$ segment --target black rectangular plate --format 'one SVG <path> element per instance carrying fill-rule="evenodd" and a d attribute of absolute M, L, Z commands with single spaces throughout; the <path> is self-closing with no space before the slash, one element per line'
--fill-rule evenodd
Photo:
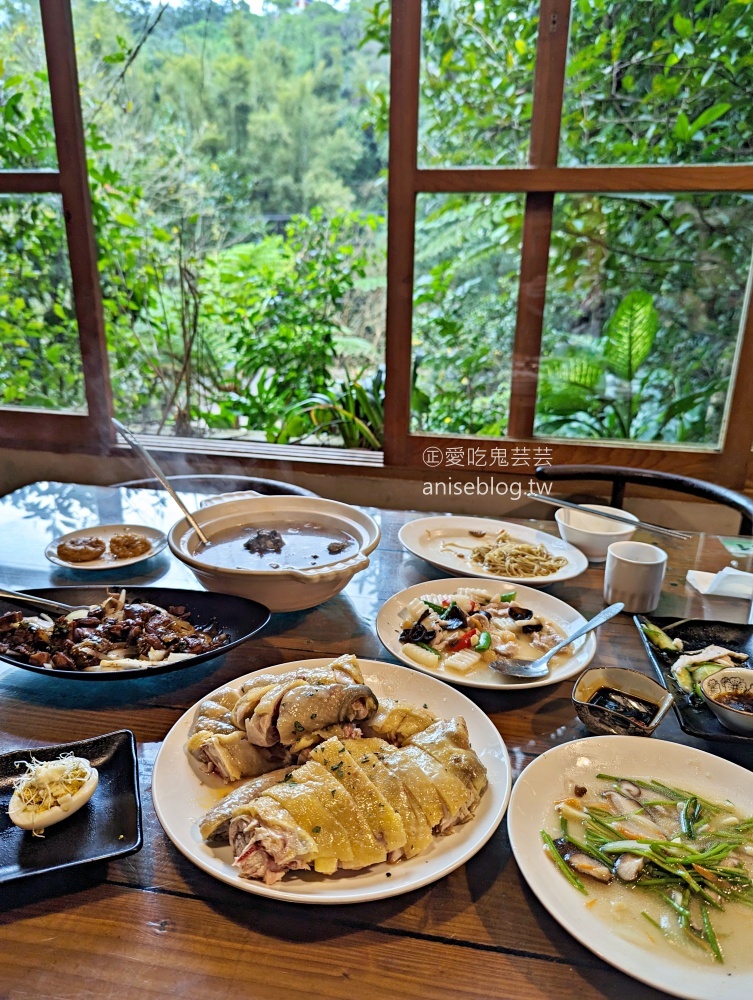
<path fill-rule="evenodd" d="M 132 587 L 119 585 L 109 588 L 113 590 L 126 589 L 128 602 L 146 602 L 165 608 L 169 606 L 184 606 L 191 614 L 191 622 L 196 625 L 204 625 L 215 620 L 229 636 L 230 642 L 216 649 L 174 663 L 141 668 L 106 671 L 82 671 L 53 669 L 24 663 L 9 655 L 0 655 L 0 660 L 17 667 L 51 677 L 89 681 L 116 681 L 122 679 L 145 677 L 191 667 L 223 655 L 230 649 L 248 640 L 265 626 L 270 618 L 269 609 L 260 603 L 237 596 L 202 591 L 163 587 Z M 101 585 L 28 590 L 28 594 L 71 605 L 100 604 L 107 596 L 108 586 Z M 0 614 L 13 610 L 27 610 L 25 606 L 0 598 Z"/>
<path fill-rule="evenodd" d="M 123 857 L 139 851 L 143 844 L 141 810 L 135 740 L 131 731 L 123 730 L 81 741 L 39 748 L 10 751 L 0 755 L 0 883 L 52 872 L 84 864 Z M 99 776 L 98 786 L 89 802 L 70 817 L 44 831 L 44 837 L 38 837 L 13 825 L 7 815 L 14 780 L 22 771 L 15 766 L 17 761 L 28 761 L 32 758 L 44 761 L 56 759 L 65 753 L 85 758 L 97 769 Z"/>
<path fill-rule="evenodd" d="M 669 664 L 665 663 L 641 630 L 639 616 L 634 616 L 634 620 L 650 661 L 658 677 L 673 697 L 673 707 L 681 728 L 687 734 L 710 741 L 752 743 L 753 737 L 735 733 L 725 728 L 705 704 L 687 693 L 678 685 L 671 672 Z M 669 634 L 672 638 L 679 637 L 687 650 L 699 650 L 711 644 L 717 644 L 749 655 L 753 664 L 753 625 L 695 619 L 682 620 L 675 617 L 644 617 Z M 683 622 L 675 627 L 670 627 L 679 621 Z"/>

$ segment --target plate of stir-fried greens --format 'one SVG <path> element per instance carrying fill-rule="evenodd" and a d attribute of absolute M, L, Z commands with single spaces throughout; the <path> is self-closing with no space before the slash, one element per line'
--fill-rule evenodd
<path fill-rule="evenodd" d="M 617 736 L 579 740 L 552 749 L 528 765 L 514 788 L 508 813 L 511 846 L 524 876 L 541 903 L 574 937 L 609 963 L 649 985 L 688 1000 L 727 1000 L 753 996 L 753 782 L 748 770 L 702 751 L 663 741 Z"/>

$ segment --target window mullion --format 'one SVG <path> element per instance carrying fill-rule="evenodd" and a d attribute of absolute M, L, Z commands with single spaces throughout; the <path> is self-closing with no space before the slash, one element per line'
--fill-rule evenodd
<path fill-rule="evenodd" d="M 387 267 L 385 420 L 384 431 L 384 462 L 389 465 L 405 465 L 409 439 L 412 378 L 412 325 L 418 131 L 421 39 L 421 0 L 394 0 L 392 7 L 391 42 Z"/>
<path fill-rule="evenodd" d="M 82 119 L 71 8 L 69 0 L 58 3 L 41 3 L 41 12 L 59 170 L 59 188 L 62 198 L 72 281 L 72 288 L 85 382 L 85 390 L 92 442 L 105 450 L 115 441 L 111 423 L 112 402 L 102 303 Z"/>
<path fill-rule="evenodd" d="M 750 390 L 749 374 L 753 369 L 753 259 L 752 259 L 742 308 L 737 353 L 730 377 L 731 397 L 728 402 L 725 421 L 720 440 L 724 461 L 728 463 L 739 473 L 742 466 L 746 466 L 753 446 L 753 394 Z"/>
<path fill-rule="evenodd" d="M 521 265 L 513 356 L 508 431 L 509 437 L 526 439 L 532 436 L 534 423 L 553 209 L 554 192 L 527 193 L 522 238 Z M 556 167 L 558 154 L 570 16 L 570 0 L 542 0 L 537 41 L 529 162 L 532 167 Z"/>

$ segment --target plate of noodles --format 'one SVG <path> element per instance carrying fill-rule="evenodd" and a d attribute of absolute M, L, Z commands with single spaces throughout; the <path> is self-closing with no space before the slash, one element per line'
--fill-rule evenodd
<path fill-rule="evenodd" d="M 585 623 L 586 619 L 571 606 L 551 595 L 525 586 L 490 583 L 471 577 L 434 580 L 412 586 L 391 597 L 379 611 L 376 622 L 378 636 L 389 652 L 408 666 L 453 684 L 488 689 L 524 689 L 554 684 L 579 674 L 590 662 L 596 651 L 595 633 L 579 638 L 551 659 L 548 675 L 531 681 L 504 675 L 489 666 L 491 661 L 511 657 L 534 659 Z"/>
<path fill-rule="evenodd" d="M 582 552 L 560 538 L 527 526 L 493 519 L 465 516 L 435 516 L 414 520 L 403 526 L 399 533 L 400 542 L 411 552 L 436 567 L 457 576 L 471 576 L 541 587 L 578 576 L 588 567 L 588 560 Z"/>

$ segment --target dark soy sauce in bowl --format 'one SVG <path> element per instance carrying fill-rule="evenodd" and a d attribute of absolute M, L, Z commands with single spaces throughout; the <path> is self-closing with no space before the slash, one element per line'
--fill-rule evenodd
<path fill-rule="evenodd" d="M 714 700 L 722 706 L 744 712 L 753 713 L 753 694 L 749 691 L 728 691 L 714 695 Z"/>
<path fill-rule="evenodd" d="M 589 704 L 617 713 L 641 725 L 647 726 L 651 724 L 658 710 L 658 705 L 633 695 L 608 687 L 601 687 L 587 700 Z"/>

